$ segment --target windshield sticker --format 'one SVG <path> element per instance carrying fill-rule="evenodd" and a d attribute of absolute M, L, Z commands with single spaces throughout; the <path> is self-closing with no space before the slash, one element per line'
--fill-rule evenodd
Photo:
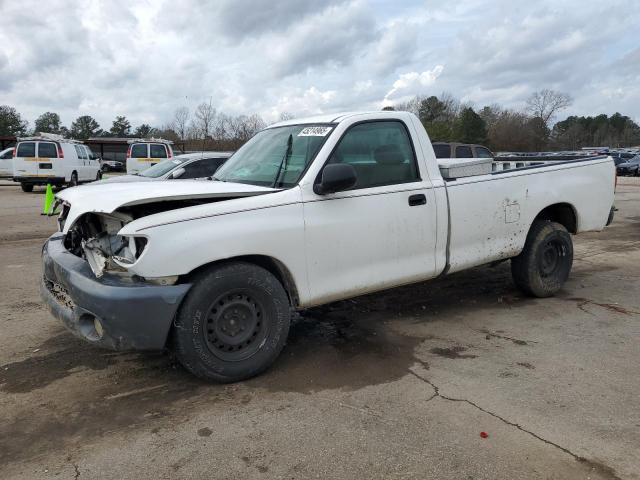
<path fill-rule="evenodd" d="M 332 129 L 332 127 L 326 126 L 314 126 L 312 127 L 306 127 L 297 135 L 298 137 L 307 136 L 318 136 L 323 137 L 327 135 Z"/>

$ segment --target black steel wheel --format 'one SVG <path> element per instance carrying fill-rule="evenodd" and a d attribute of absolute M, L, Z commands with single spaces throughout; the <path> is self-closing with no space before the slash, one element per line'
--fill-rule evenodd
<path fill-rule="evenodd" d="M 268 322 L 263 322 L 265 310 L 258 300 L 254 299 L 250 291 L 242 290 L 222 295 L 214 301 L 207 316 L 207 327 L 203 331 L 207 345 L 212 353 L 217 357 L 226 361 L 239 361 L 250 357 L 259 349 L 261 344 L 268 335 Z"/>
<path fill-rule="evenodd" d="M 573 258 L 573 247 L 571 237 L 565 227 L 558 223 L 545 220 L 534 222 L 529 232 L 522 252 L 511 260 L 512 277 L 519 288 L 529 295 L 537 297 L 545 297 L 552 296 L 564 285 L 571 271 Z"/>
<path fill-rule="evenodd" d="M 245 262 L 228 262 L 213 266 L 193 276 L 191 280 L 193 285 L 181 305 L 172 331 L 171 345 L 180 363 L 188 370 L 199 377 L 220 382 L 230 382 L 242 380 L 257 375 L 269 367 L 279 355 L 286 342 L 290 321 L 290 306 L 287 294 L 279 280 L 264 268 Z"/>

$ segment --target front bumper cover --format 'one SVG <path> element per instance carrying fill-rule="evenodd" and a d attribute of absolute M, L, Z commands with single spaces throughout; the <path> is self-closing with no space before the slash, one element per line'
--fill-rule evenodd
<path fill-rule="evenodd" d="M 63 244 L 65 236 L 61 233 L 56 233 L 48 239 L 42 250 L 43 274 L 41 285 L 41 296 L 54 316 L 60 320 L 75 335 L 92 343 L 115 350 L 159 350 L 164 348 L 171 325 L 182 300 L 192 284 L 180 284 L 168 286 L 150 285 L 144 282 L 126 281 L 116 276 L 105 273 L 102 278 L 97 279 L 86 261 L 67 251 Z"/>

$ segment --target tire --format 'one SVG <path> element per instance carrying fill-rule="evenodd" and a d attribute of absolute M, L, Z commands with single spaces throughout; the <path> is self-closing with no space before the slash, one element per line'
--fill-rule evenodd
<path fill-rule="evenodd" d="M 100 181 L 102 178 L 102 171 L 99 170 L 97 173 L 96 177 L 96 181 Z"/>
<path fill-rule="evenodd" d="M 201 378 L 218 382 L 235 382 L 255 376 L 267 369 L 276 359 L 285 345 L 290 325 L 290 306 L 287 294 L 278 279 L 268 271 L 258 266 L 243 262 L 230 262 L 207 269 L 195 277 L 193 285 L 180 307 L 172 332 L 171 343 L 177 359 L 188 371 Z"/>
<path fill-rule="evenodd" d="M 21 183 L 21 188 L 23 192 L 25 192 L 29 193 L 33 191 L 34 186 L 33 184 Z"/>
<path fill-rule="evenodd" d="M 68 184 L 69 187 L 74 187 L 78 185 L 78 176 L 76 172 L 74 172 L 76 171 L 72 172 L 70 180 Z"/>
<path fill-rule="evenodd" d="M 571 236 L 564 226 L 556 222 L 536 220 L 533 224 L 528 234 L 523 251 L 511 260 L 511 269 L 513 279 L 518 288 L 528 295 L 541 298 L 552 296 L 564 285 L 571 271 L 573 259 L 573 246 Z"/>

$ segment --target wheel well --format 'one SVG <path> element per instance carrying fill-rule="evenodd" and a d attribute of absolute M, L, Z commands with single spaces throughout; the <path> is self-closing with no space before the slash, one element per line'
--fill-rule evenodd
<path fill-rule="evenodd" d="M 558 203 L 547 207 L 538 214 L 534 220 L 548 220 L 562 224 L 570 233 L 577 234 L 577 217 L 574 209 L 569 203 Z"/>
<path fill-rule="evenodd" d="M 261 267 L 273 274 L 280 282 L 283 286 L 289 298 L 291 304 L 294 308 L 299 305 L 299 297 L 297 287 L 291 274 L 287 268 L 283 263 L 272 257 L 261 255 L 245 255 L 212 262 L 201 266 L 189 273 L 184 277 L 188 278 L 206 269 L 218 264 L 227 263 L 235 261 L 250 263 Z"/>

